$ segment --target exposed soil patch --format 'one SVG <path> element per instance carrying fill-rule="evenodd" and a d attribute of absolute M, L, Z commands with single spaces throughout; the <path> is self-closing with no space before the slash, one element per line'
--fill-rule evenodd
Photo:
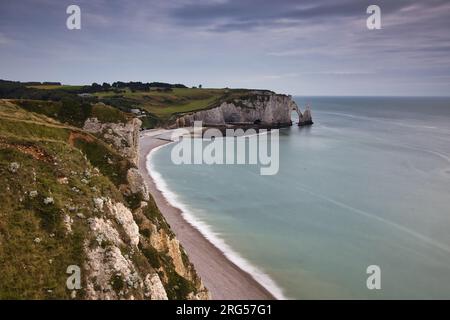
<path fill-rule="evenodd" d="M 17 144 L 9 143 L 5 141 L 0 139 L 0 148 L 2 149 L 9 148 L 14 149 L 22 153 L 32 156 L 34 159 L 50 163 L 53 163 L 54 161 L 53 157 L 50 155 L 44 150 L 34 145 L 28 144 L 27 145 L 23 144 Z"/>
<path fill-rule="evenodd" d="M 74 147 L 76 140 L 80 140 L 88 142 L 93 142 L 94 140 L 94 138 L 92 136 L 78 132 L 72 131 L 69 136 L 69 141 L 68 141 L 71 146 Z"/>

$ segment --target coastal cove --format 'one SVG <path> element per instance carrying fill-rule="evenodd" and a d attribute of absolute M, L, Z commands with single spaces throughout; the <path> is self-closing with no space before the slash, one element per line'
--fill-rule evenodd
<path fill-rule="evenodd" d="M 449 201 L 443 190 L 450 190 L 449 180 L 450 170 L 448 148 L 450 137 L 450 104 L 447 98 L 311 98 L 295 98 L 298 105 L 312 104 L 315 126 L 308 128 L 293 127 L 280 130 L 280 173 L 273 177 L 261 177 L 254 166 L 176 166 L 170 163 L 170 146 L 154 152 L 149 162 L 153 172 L 160 180 L 150 188 L 153 196 L 159 187 L 174 198 L 180 207 L 190 213 L 191 224 L 215 237 L 211 240 L 225 245 L 231 258 L 236 254 L 239 267 L 249 272 L 248 265 L 258 271 L 252 275 L 278 298 L 388 298 L 450 298 L 449 264 L 450 239 L 446 232 L 450 224 L 448 211 Z M 223 288 L 222 273 L 211 270 L 208 278 L 200 266 L 205 260 L 195 258 L 196 245 L 188 246 L 189 236 L 181 237 L 177 231 L 191 225 L 185 221 L 178 221 L 178 227 L 166 216 L 213 297 L 232 288 Z M 373 264 L 380 265 L 382 277 L 382 290 L 369 291 L 366 287 L 366 267 Z M 149 148 L 141 138 L 141 169 Z M 158 145 L 165 144 L 163 140 L 156 139 Z M 157 206 L 167 201 L 162 197 Z M 423 104 L 429 108 L 424 113 Z M 174 215 L 182 216 L 180 210 Z"/>
<path fill-rule="evenodd" d="M 276 297 L 259 283 L 251 276 L 226 257 L 226 255 L 220 250 L 195 227 L 187 221 L 178 207 L 173 206 L 163 194 L 161 184 L 157 186 L 154 179 L 154 173 L 150 176 L 148 168 L 148 157 L 152 151 L 156 151 L 169 143 L 170 132 L 164 135 L 164 131 L 156 130 L 156 134 L 150 135 L 144 134 L 140 140 L 140 150 L 139 169 L 147 184 L 150 192 L 159 208 L 187 252 L 203 282 L 210 292 L 213 299 L 235 300 L 244 299 L 255 299 L 259 300 L 272 299 Z M 283 298 L 280 292 L 277 298 Z"/>
<path fill-rule="evenodd" d="M 356 1 L 227 0 L 205 1 L 80 1 L 74 4 L 54 0 L 38 1 L 3 1 L 1 5 L 0 165 L 0 299 L 15 307 L 15 301 L 66 301 L 70 304 L 97 300 L 98 307 L 117 315 L 141 308 L 169 318 L 279 318 L 286 314 L 302 317 L 310 306 L 315 313 L 363 314 L 376 302 L 376 312 L 384 312 L 385 301 L 415 312 L 420 300 L 450 300 L 450 45 L 450 1 L 384 1 L 369 5 Z"/>

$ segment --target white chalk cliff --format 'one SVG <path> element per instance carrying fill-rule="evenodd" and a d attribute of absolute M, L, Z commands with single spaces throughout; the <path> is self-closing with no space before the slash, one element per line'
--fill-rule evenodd
<path fill-rule="evenodd" d="M 180 115 L 175 122 L 176 127 L 192 126 L 195 121 L 202 121 L 204 126 L 217 126 L 231 124 L 256 124 L 268 127 L 282 127 L 292 125 L 291 116 L 291 112 L 299 109 L 291 96 L 272 93 L 273 92 L 260 91 L 252 94 L 222 102 L 218 105 L 209 109 L 192 112 Z"/>
<path fill-rule="evenodd" d="M 179 299 L 210 299 L 209 293 L 196 273 L 185 252 L 156 206 L 153 199 L 148 192 L 148 188 L 143 178 L 134 166 L 127 171 L 126 183 L 119 187 L 127 203 L 135 203 L 131 206 L 108 198 L 93 198 L 92 202 L 96 217 L 86 219 L 91 235 L 84 245 L 86 260 L 84 267 L 86 271 L 84 281 L 86 289 L 84 299 L 150 299 L 154 300 Z M 138 162 L 138 134 L 141 121 L 136 118 L 125 124 L 101 123 L 96 118 L 85 121 L 84 129 L 100 136 L 134 164 Z"/>

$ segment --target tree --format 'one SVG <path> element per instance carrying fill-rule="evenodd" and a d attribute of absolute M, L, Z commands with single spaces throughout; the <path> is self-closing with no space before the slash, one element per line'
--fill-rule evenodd
<path fill-rule="evenodd" d="M 100 91 L 102 90 L 102 86 L 96 83 L 92 83 L 91 87 L 94 92 L 96 91 Z"/>
<path fill-rule="evenodd" d="M 82 103 L 81 99 L 73 97 L 66 97 L 61 100 L 61 107 L 60 111 L 58 115 L 59 120 L 63 122 L 67 122 L 73 125 L 77 125 L 79 126 L 83 124 L 85 120 L 89 117 L 92 111 L 92 106 L 88 103 Z"/>

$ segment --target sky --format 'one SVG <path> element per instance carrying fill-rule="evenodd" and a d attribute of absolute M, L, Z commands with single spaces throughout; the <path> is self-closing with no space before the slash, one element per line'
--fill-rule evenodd
<path fill-rule="evenodd" d="M 270 89 L 277 92 L 295 95 L 368 95 L 373 96 L 450 95 L 450 0 L 436 0 L 409 1 L 399 0 L 376 1 L 354 0 L 131 0 L 92 0 L 88 1 L 42 0 L 0 1 L 0 78 L 19 81 L 59 81 L 66 84 L 88 84 L 94 82 L 130 81 L 183 83 L 190 86 Z M 69 30 L 66 26 L 67 15 L 66 8 L 73 3 L 81 8 L 81 30 Z M 381 10 L 381 30 L 369 30 L 366 25 L 367 6 L 377 4 Z"/>

